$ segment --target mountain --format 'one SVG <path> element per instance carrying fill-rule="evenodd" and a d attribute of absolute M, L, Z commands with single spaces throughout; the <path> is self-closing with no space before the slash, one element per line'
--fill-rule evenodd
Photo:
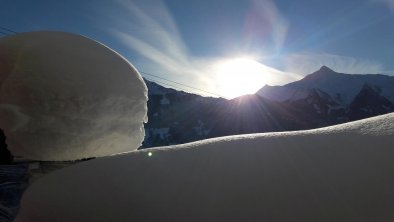
<path fill-rule="evenodd" d="M 217 108 L 228 101 L 224 99 L 205 97 L 163 87 L 151 81 L 145 80 L 148 87 L 148 123 L 145 124 L 145 139 L 142 147 L 148 147 L 159 146 L 183 143 L 207 138 L 212 125 L 207 126 L 211 121 L 213 113 L 218 112 Z"/>
<path fill-rule="evenodd" d="M 371 86 L 366 83 L 361 90 L 358 95 L 356 95 L 352 102 L 349 106 L 349 117 L 351 120 L 355 120 L 369 117 L 369 116 L 378 114 L 378 115 L 386 113 L 394 110 L 394 104 L 389 100 L 380 94 L 380 88 Z"/>
<path fill-rule="evenodd" d="M 272 86 L 266 85 L 255 94 L 257 94 L 263 97 L 278 101 L 292 101 L 305 98 L 311 89 L 318 89 L 326 93 L 336 102 L 340 105 L 349 105 L 365 84 L 372 86 L 377 86 L 380 90 L 381 95 L 394 102 L 394 77 L 380 74 L 368 74 L 364 75 L 356 74 L 350 74 L 338 73 L 325 66 L 323 66 L 317 71 L 300 80 L 281 86 Z"/>
<path fill-rule="evenodd" d="M 265 86 L 253 95 L 246 95 L 230 100 L 219 98 L 206 97 L 166 88 L 153 82 L 145 80 L 149 90 L 148 113 L 149 120 L 145 127 L 146 136 L 143 144 L 143 148 L 168 145 L 179 144 L 213 137 L 262 132 L 273 132 L 310 129 L 332 125 L 392 112 L 394 111 L 394 77 L 376 74 L 364 75 L 338 73 L 325 66 L 317 71 L 298 81 L 281 86 Z"/>

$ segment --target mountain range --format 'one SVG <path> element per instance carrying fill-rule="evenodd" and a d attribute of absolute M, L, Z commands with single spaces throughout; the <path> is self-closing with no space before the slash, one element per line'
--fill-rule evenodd
<path fill-rule="evenodd" d="M 148 87 L 148 122 L 145 126 L 145 138 L 142 148 L 179 144 L 214 137 L 241 134 L 301 130 L 317 128 L 351 121 L 388 113 L 394 112 L 394 76 L 375 74 L 350 74 L 338 73 L 324 66 L 300 80 L 281 86 L 272 86 L 266 85 L 253 95 L 247 95 L 228 100 L 220 98 L 205 97 L 164 87 L 149 80 L 145 80 Z"/>

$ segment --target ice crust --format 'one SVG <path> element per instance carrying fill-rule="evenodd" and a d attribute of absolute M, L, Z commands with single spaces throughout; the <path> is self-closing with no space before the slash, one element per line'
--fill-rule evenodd
<path fill-rule="evenodd" d="M 4 130 L 7 137 L 7 144 L 13 155 L 35 160 L 72 160 L 90 157 L 98 157 L 138 149 L 144 137 L 143 122 L 147 120 L 146 114 L 147 88 L 139 73 L 126 59 L 102 44 L 83 36 L 62 32 L 40 31 L 18 34 L 0 38 L 0 127 Z"/>

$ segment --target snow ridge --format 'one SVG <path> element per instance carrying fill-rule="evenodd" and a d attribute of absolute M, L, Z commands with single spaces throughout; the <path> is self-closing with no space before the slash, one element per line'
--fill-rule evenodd
<path fill-rule="evenodd" d="M 206 140 L 183 145 L 137 151 L 126 154 L 100 158 L 65 168 L 45 176 L 30 187 L 23 197 L 21 210 L 16 221 L 146 221 L 322 221 L 386 221 L 393 217 L 394 207 L 392 200 L 394 181 L 394 148 L 394 113 L 345 124 L 312 130 L 291 132 L 255 134 L 226 137 Z"/>

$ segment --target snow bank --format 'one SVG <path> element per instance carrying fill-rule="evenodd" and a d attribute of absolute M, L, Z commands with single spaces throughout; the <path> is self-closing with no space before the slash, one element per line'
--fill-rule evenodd
<path fill-rule="evenodd" d="M 15 155 L 30 159 L 43 160 L 71 160 L 89 157 L 105 156 L 111 154 L 134 150 L 139 147 L 144 136 L 143 123 L 146 119 L 147 89 L 140 75 L 134 67 L 118 54 L 105 46 L 85 37 L 63 32 L 31 32 L 0 38 L 0 126 L 5 132 L 9 149 Z"/>
<path fill-rule="evenodd" d="M 37 221 L 41 222 L 68 221 L 195 221 L 314 221 L 391 221 L 394 217 L 394 114 L 386 115 L 346 124 L 314 130 L 294 132 L 257 134 L 219 138 L 166 148 L 145 150 L 87 161 L 49 174 L 34 183 L 23 196 L 21 211 L 16 221 Z"/>

